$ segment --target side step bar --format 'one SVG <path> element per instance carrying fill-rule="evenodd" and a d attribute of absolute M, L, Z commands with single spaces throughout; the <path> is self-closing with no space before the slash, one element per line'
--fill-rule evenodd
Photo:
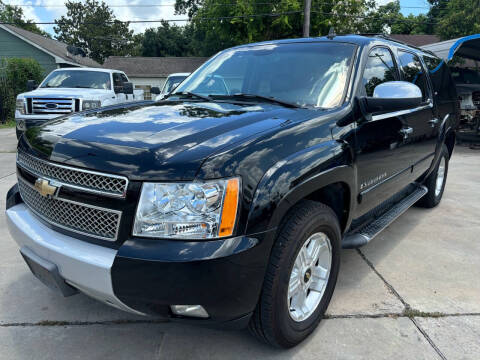
<path fill-rule="evenodd" d="M 342 248 L 357 248 L 366 244 L 370 241 L 395 220 L 407 210 L 428 192 L 427 188 L 422 185 L 415 185 L 415 190 L 394 205 L 380 216 L 374 219 L 374 220 L 351 232 L 347 233 L 343 239 L 342 244 Z"/>

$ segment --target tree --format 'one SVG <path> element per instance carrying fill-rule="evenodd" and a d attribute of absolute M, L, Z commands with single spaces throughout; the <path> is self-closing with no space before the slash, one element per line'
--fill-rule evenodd
<path fill-rule="evenodd" d="M 378 7 L 378 9 L 374 8 L 365 20 L 365 24 L 366 32 L 371 33 L 381 33 L 404 34 L 424 34 L 428 32 L 428 23 L 429 21 L 427 16 L 422 14 L 417 16 L 411 14 L 406 17 L 401 13 L 400 2 L 397 0 Z"/>
<path fill-rule="evenodd" d="M 137 47 L 133 33 L 133 30 L 129 30 L 129 23 L 125 23 L 116 19 L 112 11 L 104 1 L 100 2 L 96 0 L 86 0 L 86 2 L 77 2 L 69 0 L 64 4 L 67 8 L 67 15 L 55 21 L 56 25 L 54 28 L 57 40 L 82 48 L 86 52 L 88 56 L 102 64 L 106 58 L 113 55 L 134 55 L 136 51 Z"/>
<path fill-rule="evenodd" d="M 180 27 L 176 25 L 172 25 L 168 22 L 162 21 L 160 26 L 155 29 L 151 28 L 146 30 L 142 37 L 141 44 L 141 56 L 157 56 L 161 57 L 168 56 L 189 56 L 189 41 L 184 32 L 184 28 Z"/>
<path fill-rule="evenodd" d="M 480 32 L 480 0 L 450 0 L 444 7 L 435 30 L 443 40 L 475 34 Z"/>
<path fill-rule="evenodd" d="M 192 23 L 185 28 L 185 33 L 190 34 L 192 52 L 204 56 L 209 56 L 218 51 L 227 47 L 251 42 L 287 38 L 301 37 L 303 20 L 303 0 L 283 0 L 275 2 L 256 2 L 249 0 L 240 0 L 223 3 L 216 0 L 176 0 L 176 14 L 188 14 Z M 361 20 L 370 5 L 370 0 L 347 0 L 340 2 L 320 2 L 312 5 L 311 22 L 311 36 L 326 35 L 330 27 L 334 26 L 338 33 L 353 32 L 361 31 L 363 24 Z"/>
<path fill-rule="evenodd" d="M 6 23 L 11 24 L 24 29 L 44 36 L 50 37 L 50 35 L 42 30 L 35 24 L 30 20 L 25 20 L 23 11 L 22 7 L 5 4 L 2 0 L 0 0 L 0 23 Z"/>

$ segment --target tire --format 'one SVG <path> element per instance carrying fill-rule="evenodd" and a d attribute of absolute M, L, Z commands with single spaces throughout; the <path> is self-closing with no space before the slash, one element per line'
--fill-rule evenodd
<path fill-rule="evenodd" d="M 321 321 L 331 299 L 336 283 L 339 270 L 341 245 L 341 233 L 338 218 L 331 208 L 323 204 L 312 201 L 302 201 L 293 207 L 283 221 L 270 257 L 260 298 L 249 325 L 250 332 L 261 340 L 276 347 L 287 348 L 295 346 L 311 334 Z M 305 273 L 296 271 L 299 252 L 313 245 L 311 238 L 323 243 L 319 257 L 315 265 L 311 263 L 314 268 L 319 265 L 320 258 L 331 260 L 329 273 L 324 273 L 324 278 L 327 282 L 322 287 L 322 291 L 315 290 L 315 293 L 303 292 L 309 296 L 317 296 L 317 305 L 311 309 L 311 313 L 303 319 L 294 320 L 294 316 L 300 317 L 300 312 L 291 311 L 293 305 L 290 301 L 289 285 L 293 271 L 303 279 L 302 274 L 306 276 L 309 269 Z M 325 280 L 315 280 L 314 270 L 308 278 L 301 286 L 306 287 L 316 281 L 320 282 Z M 323 247 L 329 243 L 327 248 Z"/>
<path fill-rule="evenodd" d="M 450 156 L 447 146 L 444 144 L 442 147 L 440 157 L 436 166 L 434 170 L 427 178 L 424 182 L 424 185 L 428 188 L 428 193 L 418 201 L 416 205 L 426 208 L 432 208 L 436 206 L 440 203 L 443 195 L 446 183 L 448 171 L 449 160 Z M 443 178 L 441 186 L 437 189 L 437 180 L 439 173 L 439 168 L 441 172 L 441 166 L 443 166 Z"/>

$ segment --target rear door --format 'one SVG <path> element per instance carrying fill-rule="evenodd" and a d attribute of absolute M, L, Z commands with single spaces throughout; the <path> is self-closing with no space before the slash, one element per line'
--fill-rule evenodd
<path fill-rule="evenodd" d="M 429 168 L 434 157 L 439 123 L 436 112 L 438 111 L 434 105 L 433 95 L 429 78 L 422 62 L 417 54 L 403 49 L 398 49 L 397 55 L 401 71 L 402 80 L 413 83 L 421 89 L 423 103 L 418 107 L 405 114 L 406 129 L 405 136 L 405 148 L 408 152 L 410 159 L 410 165 L 412 166 L 411 181 L 415 181 L 420 176 Z"/>

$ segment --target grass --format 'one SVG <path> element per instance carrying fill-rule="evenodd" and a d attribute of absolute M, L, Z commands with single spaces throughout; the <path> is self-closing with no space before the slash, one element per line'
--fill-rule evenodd
<path fill-rule="evenodd" d="M 16 125 L 15 120 L 11 119 L 8 120 L 4 123 L 0 123 L 0 129 L 10 128 L 14 128 Z"/>

